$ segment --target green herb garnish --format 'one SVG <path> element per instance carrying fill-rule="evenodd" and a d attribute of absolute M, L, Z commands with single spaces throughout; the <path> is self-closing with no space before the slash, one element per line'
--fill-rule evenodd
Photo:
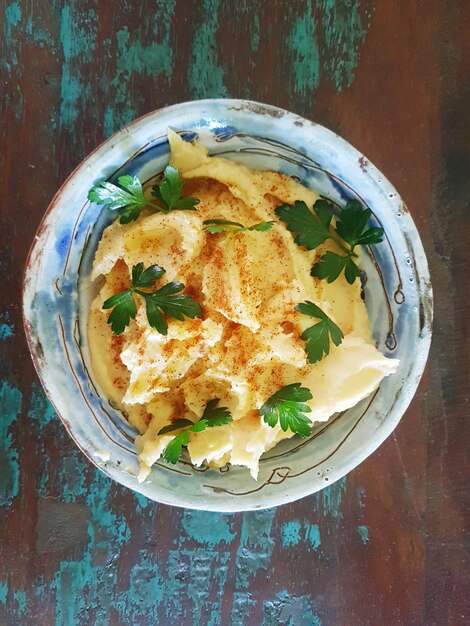
<path fill-rule="evenodd" d="M 152 187 L 152 195 L 160 201 L 164 207 L 164 212 L 168 213 L 173 210 L 195 210 L 195 206 L 199 203 L 199 199 L 191 197 L 182 197 L 181 193 L 184 183 L 179 174 L 178 170 L 168 164 L 163 175 L 163 179 L 161 183 Z"/>
<path fill-rule="evenodd" d="M 118 178 L 118 185 L 103 180 L 89 190 L 88 195 L 89 200 L 98 204 L 107 206 L 108 209 L 118 211 L 120 216 L 120 222 L 124 224 L 137 219 L 144 207 L 149 204 L 143 193 L 142 184 L 137 176 L 123 175 Z M 153 207 L 158 211 L 158 207 Z"/>
<path fill-rule="evenodd" d="M 223 219 L 213 219 L 211 220 L 205 220 L 203 230 L 207 231 L 213 234 L 224 232 L 240 232 L 253 231 L 266 232 L 271 229 L 274 223 L 273 221 L 263 222 L 247 227 L 240 223 L 235 222 Z"/>
<path fill-rule="evenodd" d="M 260 414 L 263 418 L 264 422 L 273 428 L 278 422 L 284 433 L 288 428 L 294 433 L 302 437 L 308 437 L 311 433 L 311 421 L 303 414 L 311 412 L 310 408 L 305 402 L 313 398 L 309 389 L 302 387 L 300 383 L 293 383 L 282 388 L 271 396 L 260 408 Z"/>
<path fill-rule="evenodd" d="M 317 200 L 314 205 L 315 210 L 315 214 L 308 208 L 305 202 L 301 201 L 295 201 L 294 205 L 285 204 L 276 208 L 275 213 L 281 220 L 287 223 L 288 230 L 295 234 L 294 240 L 299 246 L 303 246 L 308 250 L 312 250 L 333 236 L 330 230 L 330 225 L 333 213 L 331 205 L 323 200 Z"/>
<path fill-rule="evenodd" d="M 346 279 L 351 285 L 360 274 L 359 269 L 355 261 L 359 256 L 353 251 L 357 245 L 366 245 L 380 243 L 384 232 L 382 228 L 377 227 L 367 228 L 368 221 L 372 213 L 370 209 L 364 209 L 358 200 L 350 200 L 341 211 L 334 230 L 331 224 L 333 213 L 333 205 L 326 200 L 320 199 L 313 204 L 313 213 L 303 201 L 297 201 L 292 205 L 285 204 L 276 208 L 275 213 L 282 221 L 286 222 L 288 230 L 295 234 L 294 241 L 308 250 L 312 250 L 331 238 L 344 253 L 344 255 L 329 251 L 325 253 L 313 267 L 311 273 L 313 277 L 324 278 L 331 283 L 344 271 Z"/>
<path fill-rule="evenodd" d="M 172 464 L 176 464 L 181 456 L 183 446 L 189 445 L 189 434 L 192 432 L 202 432 L 207 428 L 225 425 L 232 421 L 232 417 L 227 407 L 216 407 L 220 399 L 214 399 L 208 402 L 200 419 L 196 423 L 184 418 L 178 419 L 161 429 L 157 435 L 162 435 L 172 433 L 178 430 L 182 430 L 166 447 L 163 452 L 163 457 L 165 461 Z"/>
<path fill-rule="evenodd" d="M 118 211 L 121 223 L 125 224 L 137 219 L 144 208 L 148 207 L 157 212 L 168 213 L 172 210 L 195 210 L 195 206 L 200 202 L 197 198 L 181 197 L 181 191 L 184 184 L 175 168 L 168 165 L 163 174 L 163 181 L 152 188 L 152 195 L 159 200 L 160 204 L 155 203 L 147 199 L 143 192 L 142 184 L 137 176 L 125 175 L 119 177 L 116 185 L 107 181 L 102 181 L 90 189 L 88 193 L 88 199 L 101 205 L 105 205 L 109 209 Z"/>
<path fill-rule="evenodd" d="M 340 328 L 316 305 L 309 300 L 296 306 L 295 310 L 303 314 L 319 319 L 318 323 L 308 328 L 302 333 L 301 338 L 307 341 L 305 348 L 309 363 L 316 363 L 329 354 L 330 346 L 330 338 L 336 346 L 340 345 L 344 336 Z"/>
<path fill-rule="evenodd" d="M 168 325 L 164 314 L 182 322 L 185 316 L 192 319 L 201 315 L 201 307 L 188 294 L 178 294 L 185 288 L 182 283 L 175 281 L 168 283 L 159 289 L 150 293 L 141 291 L 142 288 L 149 288 L 165 273 L 165 269 L 155 265 L 150 266 L 144 270 L 144 264 L 140 263 L 132 267 L 132 280 L 130 288 L 112 296 L 103 303 L 102 309 L 113 309 L 108 319 L 112 332 L 117 335 L 121 334 L 132 319 L 136 317 L 137 309 L 133 294 L 141 296 L 145 300 L 148 323 L 163 335 L 167 334 Z"/>

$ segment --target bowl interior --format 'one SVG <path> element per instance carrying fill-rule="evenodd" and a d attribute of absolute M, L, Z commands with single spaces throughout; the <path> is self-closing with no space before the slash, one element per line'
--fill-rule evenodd
<path fill-rule="evenodd" d="M 341 477 L 370 454 L 394 428 L 414 394 L 426 360 L 430 340 L 431 294 L 427 265 L 417 231 L 396 190 L 359 152 L 325 128 L 274 108 L 247 102 L 222 100 L 180 104 L 146 116 L 106 142 L 79 167 L 54 199 L 33 250 L 26 272 L 24 306 L 26 326 L 40 378 L 69 431 L 83 451 L 110 476 L 158 501 L 208 510 L 237 511 L 271 506 L 291 501 L 315 491 Z M 398 373 L 385 379 L 373 395 L 351 409 L 317 426 L 308 441 L 295 438 L 281 443 L 262 457 L 258 482 L 253 481 L 246 469 L 234 467 L 213 470 L 192 467 L 187 460 L 174 467 L 159 462 L 145 483 L 136 483 L 137 462 L 133 441 L 136 433 L 119 411 L 112 407 L 94 383 L 91 372 L 86 326 L 89 307 L 96 290 L 90 279 L 92 261 L 103 230 L 114 218 L 112 213 L 86 201 L 87 190 L 101 177 L 113 179 L 130 172 L 146 182 L 167 165 L 169 148 L 166 133 L 168 126 L 182 133 L 185 139 L 197 139 L 215 153 L 254 168 L 281 171 L 341 205 L 355 197 L 372 209 L 374 221 L 385 229 L 385 242 L 364 254 L 363 289 L 377 347 L 388 356 L 401 359 Z"/>

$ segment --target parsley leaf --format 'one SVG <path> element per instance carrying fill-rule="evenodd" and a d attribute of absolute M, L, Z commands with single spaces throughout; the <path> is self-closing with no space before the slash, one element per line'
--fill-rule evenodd
<path fill-rule="evenodd" d="M 162 182 L 158 185 L 153 186 L 152 191 L 152 195 L 160 201 L 164 206 L 163 210 L 167 213 L 173 210 L 195 210 L 195 206 L 199 203 L 199 199 L 188 197 L 182 197 L 181 193 L 184 183 L 179 174 L 178 170 L 169 165 L 164 170 Z"/>
<path fill-rule="evenodd" d="M 182 428 L 185 428 L 189 426 L 193 426 L 194 422 L 188 419 L 184 418 L 179 418 L 161 429 L 158 433 L 158 435 L 161 435 L 173 432 Z"/>
<path fill-rule="evenodd" d="M 308 250 L 312 250 L 323 243 L 331 237 L 330 226 L 333 213 L 333 209 L 329 207 L 327 202 L 323 200 L 317 200 L 313 206 L 318 210 L 316 215 L 311 211 L 303 201 L 295 201 L 294 205 L 284 204 L 275 209 L 276 215 L 283 221 L 287 223 L 288 230 L 295 234 L 294 241 L 299 245 L 304 247 Z"/>
<path fill-rule="evenodd" d="M 139 288 L 146 288 L 152 286 L 158 278 L 159 279 L 166 271 L 161 267 L 157 265 L 153 265 L 149 266 L 145 271 L 144 268 L 144 263 L 140 262 L 132 268 L 132 286 Z"/>
<path fill-rule="evenodd" d="M 89 190 L 88 195 L 89 200 L 98 204 L 107 206 L 109 210 L 118 210 L 120 218 L 120 223 L 125 224 L 137 219 L 145 207 L 151 207 L 154 211 L 167 213 L 173 210 L 194 210 L 195 205 L 199 203 L 199 199 L 191 198 L 182 198 L 180 194 L 184 184 L 175 168 L 168 165 L 164 172 L 162 184 L 152 187 L 152 195 L 161 201 L 163 207 L 147 199 L 143 192 L 142 184 L 137 176 L 125 175 L 118 177 L 117 185 L 107 181 L 101 181 Z"/>
<path fill-rule="evenodd" d="M 143 292 L 137 291 L 145 300 L 146 304 L 147 316 L 150 326 L 156 328 L 161 334 L 166 335 L 168 326 L 165 318 L 163 314 L 183 322 L 185 316 L 192 319 L 201 315 L 201 309 L 198 303 L 193 300 L 189 295 L 185 294 L 175 295 L 184 289 L 184 285 L 180 282 L 174 281 L 165 285 L 157 291 L 148 294 Z"/>
<path fill-rule="evenodd" d="M 117 335 L 121 334 L 129 323 L 131 319 L 135 319 L 137 311 L 137 309 L 131 290 L 127 290 L 112 296 L 105 301 L 102 306 L 103 309 L 113 309 L 108 318 L 108 322 L 111 326 L 112 332 Z"/>
<path fill-rule="evenodd" d="M 154 328 L 163 335 L 167 334 L 168 325 L 164 314 L 182 322 L 185 316 L 192 319 L 201 315 L 201 307 L 187 294 L 178 294 L 185 288 L 181 282 L 170 282 L 154 292 L 144 292 L 140 289 L 150 287 L 166 272 L 161 266 L 153 265 L 144 270 L 144 263 L 139 263 L 132 268 L 132 280 L 130 288 L 107 299 L 102 305 L 103 309 L 113 309 L 108 319 L 112 332 L 117 335 L 121 334 L 129 323 L 131 319 L 135 319 L 137 311 L 134 295 L 135 293 L 145 299 L 147 318 L 150 326 Z"/>
<path fill-rule="evenodd" d="M 289 428 L 294 433 L 302 437 L 308 437 L 311 433 L 311 421 L 303 414 L 311 412 L 310 407 L 304 403 L 312 398 L 312 394 L 307 388 L 301 387 L 301 383 L 293 383 L 282 388 L 271 396 L 260 408 L 260 414 L 263 418 L 264 422 L 273 428 L 278 422 L 284 433 Z"/>
<path fill-rule="evenodd" d="M 318 323 L 308 328 L 302 333 L 301 338 L 307 341 L 306 348 L 305 348 L 309 363 L 316 363 L 329 354 L 330 348 L 330 338 L 336 346 L 340 345 L 344 336 L 340 328 L 316 305 L 309 300 L 296 306 L 295 310 L 303 314 L 319 319 Z"/>
<path fill-rule="evenodd" d="M 220 399 L 214 399 L 208 402 L 202 415 L 201 420 L 207 420 L 207 427 L 220 426 L 226 424 L 232 421 L 232 417 L 227 407 L 216 407 Z"/>
<path fill-rule="evenodd" d="M 326 278 L 328 283 L 330 283 L 337 279 L 344 269 L 346 279 L 349 284 L 353 284 L 355 280 L 360 274 L 359 268 L 353 260 L 350 255 L 343 256 L 333 252 L 329 251 L 320 257 L 319 261 L 312 267 L 311 274 L 313 276 L 322 279 Z"/>
<path fill-rule="evenodd" d="M 210 232 L 212 234 L 223 232 L 243 232 L 250 231 L 267 232 L 272 228 L 274 221 L 263 222 L 255 224 L 249 227 L 244 226 L 243 224 L 223 219 L 213 219 L 211 220 L 206 220 L 203 222 L 205 225 L 203 230 Z"/>
<path fill-rule="evenodd" d="M 176 464 L 181 456 L 183 446 L 187 446 L 189 442 L 189 433 L 194 432 L 202 432 L 207 428 L 225 425 L 232 421 L 232 417 L 227 407 L 216 407 L 220 400 L 216 398 L 208 402 L 200 419 L 196 422 L 183 418 L 178 419 L 161 429 L 157 435 L 162 435 L 174 432 L 183 429 L 166 447 L 163 452 L 163 457 L 166 462 Z"/>
<path fill-rule="evenodd" d="M 176 464 L 181 457 L 182 451 L 183 446 L 187 446 L 189 443 L 189 432 L 186 430 L 181 433 L 174 438 L 165 448 L 163 452 L 163 459 L 167 462 L 172 464 Z"/>
<path fill-rule="evenodd" d="M 353 257 L 358 257 L 354 252 L 356 245 L 367 245 L 380 243 L 384 233 L 383 229 L 378 227 L 367 228 L 368 221 L 372 213 L 370 209 L 364 209 L 358 200 L 350 200 L 342 210 L 336 224 L 336 231 L 343 241 L 347 242 L 350 247 L 345 256 L 329 251 L 322 255 L 312 268 L 311 275 L 320 278 L 326 278 L 329 283 L 333 282 L 344 270 L 345 278 L 349 284 L 353 284 L 356 278 L 360 276 L 360 271 Z"/>
<path fill-rule="evenodd" d="M 357 245 L 367 245 L 381 243 L 384 230 L 378 227 L 366 228 L 372 213 L 370 209 L 364 209 L 358 200 L 350 200 L 341 211 L 334 229 L 330 226 L 333 214 L 333 205 L 325 199 L 318 199 L 313 206 L 314 212 L 310 211 L 304 202 L 297 201 L 292 205 L 285 204 L 277 207 L 275 211 L 278 217 L 287 224 L 288 230 L 295 234 L 294 241 L 308 250 L 314 249 L 323 243 L 328 239 L 332 239 L 345 255 L 330 251 L 326 252 L 312 268 L 311 275 L 320 278 L 326 278 L 331 284 L 344 270 L 345 278 L 351 285 L 361 273 L 354 259 L 358 257 L 354 250 Z"/>
<path fill-rule="evenodd" d="M 365 230 L 372 213 L 370 209 L 364 209 L 359 201 L 355 200 L 350 200 L 342 210 L 336 225 L 336 230 L 340 237 L 345 241 L 353 248 L 357 245 L 374 244 L 381 242 L 384 232 L 382 228 L 375 227 Z"/>
<path fill-rule="evenodd" d="M 118 210 L 121 223 L 128 223 L 138 218 L 144 207 L 149 204 L 144 195 L 141 182 L 137 176 L 124 175 L 117 178 L 118 185 L 105 181 L 100 182 L 89 190 L 88 195 L 88 199 L 92 202 L 102 205 L 106 205 L 109 210 Z"/>

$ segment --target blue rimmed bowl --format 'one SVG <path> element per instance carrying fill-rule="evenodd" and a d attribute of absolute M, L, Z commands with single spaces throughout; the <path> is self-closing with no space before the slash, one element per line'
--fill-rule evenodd
<path fill-rule="evenodd" d="M 418 232 L 401 198 L 384 176 L 356 149 L 326 128 L 280 109 L 248 101 L 219 99 L 190 102 L 167 107 L 142 117 L 108 139 L 75 170 L 55 196 L 40 225 L 25 268 L 23 298 L 25 331 L 35 366 L 45 390 L 68 431 L 83 453 L 110 477 L 156 501 L 191 508 L 220 511 L 239 511 L 275 506 L 306 496 L 341 478 L 373 452 L 394 429 L 412 399 L 426 363 L 431 338 L 432 294 L 427 263 Z M 138 464 L 133 442 L 136 433 L 120 412 L 111 406 L 94 381 L 91 372 L 87 335 L 87 315 L 94 290 L 89 278 L 94 254 L 104 228 L 110 223 L 114 215 L 87 201 L 87 191 L 99 178 L 115 179 L 124 172 L 138 175 L 143 182 L 163 170 L 168 161 L 169 148 L 166 136 L 168 126 L 182 133 L 186 139 L 198 138 L 214 154 L 221 155 L 254 168 L 275 170 L 300 179 L 302 183 L 341 205 L 353 197 L 372 208 L 374 221 L 385 229 L 385 242 L 365 254 L 365 296 L 377 348 L 386 355 L 401 360 L 397 373 L 384 379 L 376 393 L 351 409 L 317 426 L 309 440 L 285 440 L 261 458 L 258 482 L 253 481 L 246 469 L 234 467 L 220 469 L 194 468 L 186 460 L 175 466 L 158 463 L 144 484 L 137 483 Z"/>

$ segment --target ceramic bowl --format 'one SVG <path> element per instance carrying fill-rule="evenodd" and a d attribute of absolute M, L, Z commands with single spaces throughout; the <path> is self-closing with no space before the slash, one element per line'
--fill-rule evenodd
<path fill-rule="evenodd" d="M 174 105 L 143 116 L 108 139 L 78 166 L 53 199 L 38 230 L 24 272 L 24 317 L 26 333 L 36 369 L 48 396 L 72 438 L 87 457 L 113 479 L 155 501 L 192 508 L 219 511 L 238 511 L 269 507 L 293 501 L 314 492 L 339 479 L 369 456 L 394 429 L 413 397 L 424 368 L 431 339 L 432 294 L 426 258 L 413 220 L 396 190 L 367 159 L 343 139 L 323 127 L 278 108 L 243 100 L 205 100 Z M 261 458 L 259 479 L 256 483 L 245 468 L 233 467 L 221 469 L 194 468 L 184 460 L 174 467 L 159 461 L 146 481 L 137 483 L 138 464 L 133 442 L 136 432 L 108 402 L 95 383 L 91 373 L 86 324 L 93 289 L 89 279 L 94 253 L 103 230 L 114 217 L 111 212 L 87 201 L 87 190 L 101 178 L 115 179 L 124 172 L 138 175 L 143 182 L 164 169 L 168 159 L 169 148 L 166 136 L 168 127 L 181 131 L 186 139 L 198 138 L 212 152 L 252 167 L 281 171 L 340 204 L 354 197 L 372 209 L 374 221 L 385 229 L 385 241 L 365 254 L 365 297 L 378 350 L 401 361 L 397 373 L 384 379 L 378 390 L 355 407 L 317 426 L 309 440 L 295 438 L 281 443 Z"/>

